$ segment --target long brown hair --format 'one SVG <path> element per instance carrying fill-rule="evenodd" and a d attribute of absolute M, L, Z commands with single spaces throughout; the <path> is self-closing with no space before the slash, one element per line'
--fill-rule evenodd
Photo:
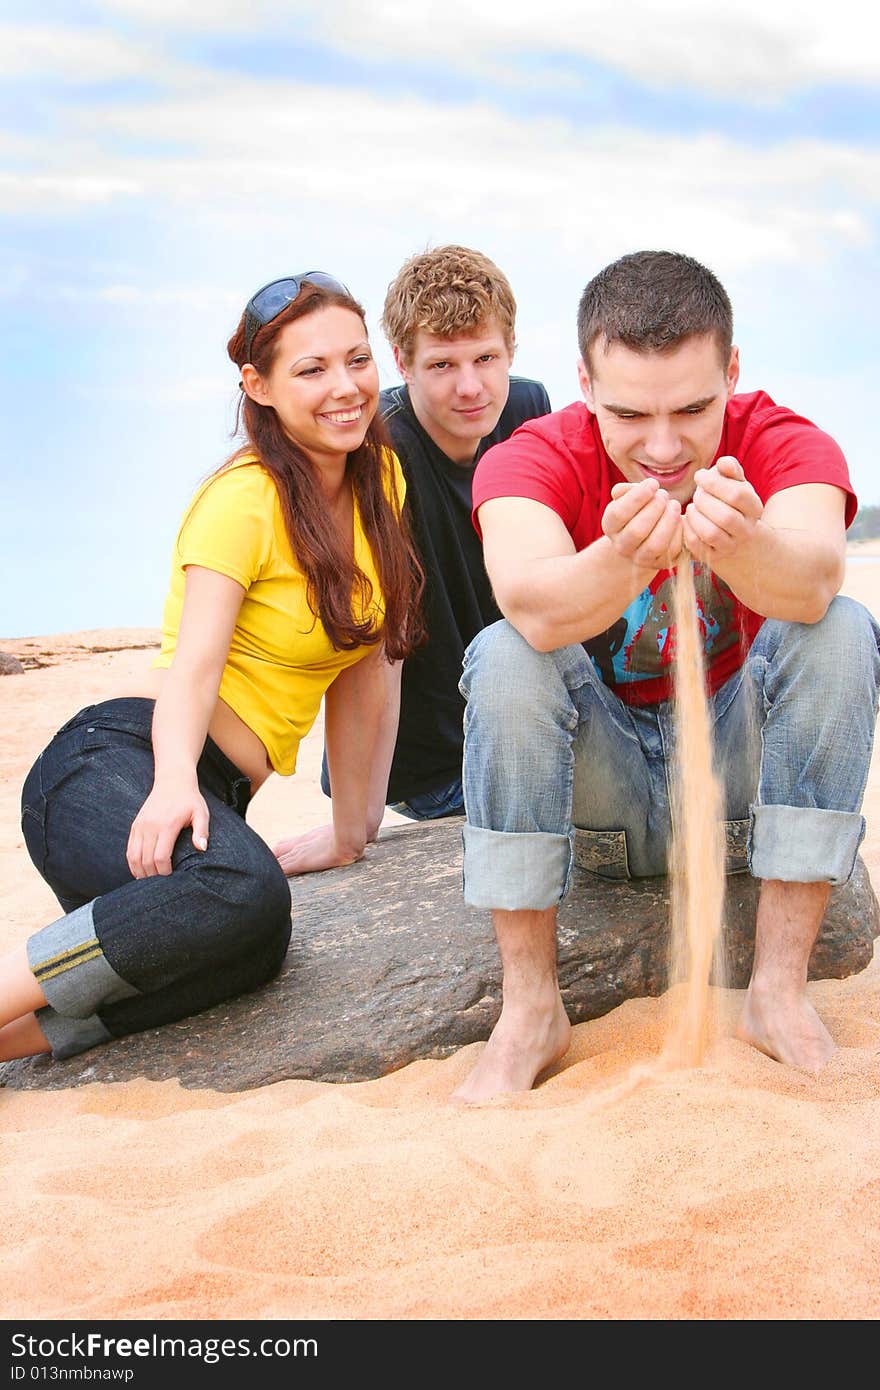
<path fill-rule="evenodd" d="M 247 439 L 223 467 L 253 453 L 276 485 L 290 546 L 306 578 L 309 605 L 320 620 L 335 650 L 349 650 L 383 640 L 389 659 L 400 660 L 425 638 L 419 602 L 425 581 L 394 486 L 387 489 L 389 441 L 378 414 L 370 424 L 362 444 L 348 455 L 346 469 L 380 581 L 384 600 L 384 624 L 376 629 L 368 617 L 359 622 L 354 616 L 354 594 L 365 608 L 372 596 L 372 584 L 356 563 L 331 519 L 313 467 L 306 453 L 286 434 L 273 407 L 259 404 L 242 391 L 234 431 Z M 366 328 L 364 309 L 349 295 L 305 283 L 295 301 L 255 334 L 248 356 L 243 315 L 227 346 L 228 355 L 239 368 L 248 360 L 264 378 L 271 369 L 280 333 L 289 322 L 334 305 L 357 313 Z"/>

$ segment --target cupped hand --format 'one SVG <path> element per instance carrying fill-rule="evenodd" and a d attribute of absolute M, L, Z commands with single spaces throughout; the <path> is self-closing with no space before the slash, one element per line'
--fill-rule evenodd
<path fill-rule="evenodd" d="M 208 807 L 197 786 L 185 789 L 176 784 L 168 787 L 154 786 L 131 826 L 126 855 L 129 868 L 134 878 L 139 879 L 159 875 L 169 875 L 172 871 L 172 853 L 179 834 L 186 826 L 191 826 L 193 843 L 196 849 L 203 851 L 207 849 L 210 817 Z"/>
<path fill-rule="evenodd" d="M 684 513 L 683 530 L 685 544 L 694 558 L 711 566 L 718 560 L 732 555 L 750 543 L 763 513 L 763 504 L 752 486 L 746 479 L 741 464 L 732 456 L 723 456 L 712 468 L 699 470 L 694 474 L 695 489 L 693 497 Z"/>
<path fill-rule="evenodd" d="M 325 825 L 280 841 L 273 848 L 273 852 L 286 875 L 291 876 L 327 869 L 355 862 L 363 856 L 363 850 L 359 855 L 345 850 L 339 845 L 333 825 Z"/>
<path fill-rule="evenodd" d="M 682 516 L 680 503 L 661 488 L 655 479 L 648 478 L 636 483 L 627 482 L 615 484 L 611 491 L 612 500 L 606 508 L 602 518 L 602 529 L 619 556 L 633 564 L 653 572 L 671 565 L 682 548 Z"/>

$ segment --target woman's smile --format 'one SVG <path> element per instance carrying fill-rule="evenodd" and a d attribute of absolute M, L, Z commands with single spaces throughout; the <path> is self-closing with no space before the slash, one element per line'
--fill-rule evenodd
<path fill-rule="evenodd" d="M 350 407 L 343 410 L 320 412 L 318 418 L 326 421 L 334 425 L 347 425 L 359 422 L 363 414 L 364 402 L 355 407 Z"/>

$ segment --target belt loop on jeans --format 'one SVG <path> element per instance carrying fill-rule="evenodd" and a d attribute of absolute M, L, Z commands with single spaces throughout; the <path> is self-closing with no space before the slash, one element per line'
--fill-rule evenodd
<path fill-rule="evenodd" d="M 97 707 L 94 703 L 86 706 L 79 710 L 60 727 L 56 732 L 55 736 L 65 732 L 84 720 Z"/>

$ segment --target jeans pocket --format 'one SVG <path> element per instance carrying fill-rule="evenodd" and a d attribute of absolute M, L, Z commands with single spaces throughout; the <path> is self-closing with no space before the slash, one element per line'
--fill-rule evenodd
<path fill-rule="evenodd" d="M 580 868 L 609 879 L 630 879 L 626 839 L 626 832 L 622 830 L 594 830 L 575 827 L 574 836 L 574 862 Z"/>
<path fill-rule="evenodd" d="M 25 782 L 22 794 L 22 831 L 29 854 L 35 866 L 61 899 L 65 886 L 77 881 L 77 861 L 95 836 L 106 838 L 101 818 L 106 818 L 108 779 L 103 776 L 107 749 L 117 738 L 113 731 L 75 721 L 56 734 L 38 758 Z"/>
<path fill-rule="evenodd" d="M 748 844 L 750 825 L 749 818 L 737 820 L 724 821 L 725 850 L 725 873 L 730 874 L 748 872 Z"/>
<path fill-rule="evenodd" d="M 39 872 L 43 873 L 47 857 L 45 827 L 46 800 L 43 791 L 43 754 L 40 754 L 29 771 L 22 788 L 21 799 L 21 827 L 27 850 L 33 863 Z"/>
<path fill-rule="evenodd" d="M 22 808 L 21 825 L 24 841 L 31 860 L 38 872 L 42 875 L 45 869 L 47 857 L 47 850 L 44 819 L 33 805 L 27 805 Z"/>
<path fill-rule="evenodd" d="M 35 800 L 32 795 L 30 804 L 35 805 L 37 799 L 45 806 L 46 799 L 54 793 L 77 771 L 84 753 L 106 746 L 112 736 L 105 730 L 78 722 L 80 715 L 57 732 L 37 760 L 25 784 L 23 805 L 28 796 L 30 787 L 35 780 L 39 784 L 40 797 Z"/>

